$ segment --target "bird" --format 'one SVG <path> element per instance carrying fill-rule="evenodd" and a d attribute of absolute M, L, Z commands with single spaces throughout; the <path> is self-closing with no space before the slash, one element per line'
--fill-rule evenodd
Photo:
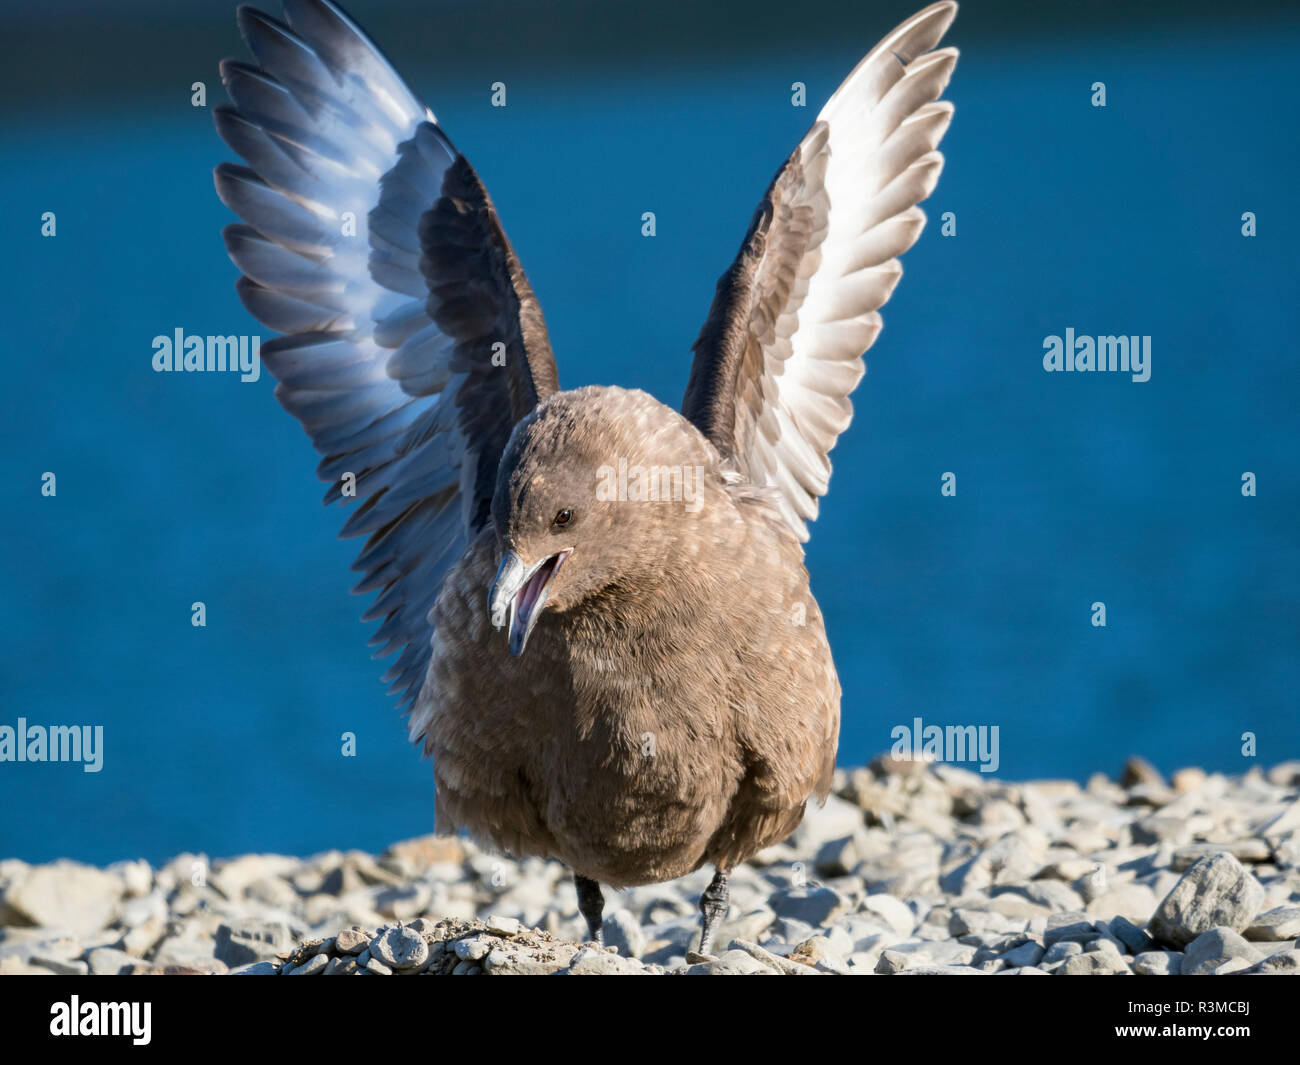
<path fill-rule="evenodd" d="M 558 859 L 568 867 L 591 942 L 603 942 L 604 884 L 615 889 L 673 880 L 710 865 L 715 873 L 701 895 L 698 955 L 708 957 L 728 908 L 729 876 L 739 863 L 788 836 L 833 784 L 842 692 L 804 560 L 804 545 L 830 480 L 829 453 L 852 419 L 851 401 L 907 251 L 918 239 L 944 160 L 938 147 L 954 113 L 944 94 L 958 50 L 939 46 L 958 9 L 948 0 L 927 6 L 890 31 L 853 69 L 776 172 L 713 295 L 679 410 L 639 390 L 593 384 L 562 391 L 541 307 L 479 175 L 368 35 L 332 0 L 285 0 L 283 21 L 241 5 L 236 20 L 255 61 L 223 60 L 220 71 L 231 102 L 213 109 L 218 133 L 243 163 L 223 162 L 213 172 L 218 198 L 241 219 L 222 230 L 242 305 L 277 336 L 260 347 L 280 404 L 300 421 L 317 453 L 326 502 L 350 508 L 340 536 L 366 538 L 352 569 L 362 574 L 355 591 L 378 594 L 362 620 L 378 621 L 376 657 L 398 654 L 385 676 L 405 713 L 411 741 L 433 762 L 436 831 L 461 832 L 507 854 Z"/>

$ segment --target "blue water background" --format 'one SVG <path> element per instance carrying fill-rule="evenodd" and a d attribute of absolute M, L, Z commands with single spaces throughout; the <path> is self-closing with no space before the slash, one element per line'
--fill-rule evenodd
<path fill-rule="evenodd" d="M 897 723 L 999 725 L 1002 776 L 1084 778 L 1139 751 L 1167 771 L 1189 763 L 1230 772 L 1299 755 L 1300 485 L 1296 188 L 1300 160 L 1290 102 L 1300 97 L 1295 23 L 1241 33 L 1178 26 L 1117 36 L 963 43 L 945 171 L 874 348 L 807 557 L 844 686 L 840 764 L 858 764 L 887 748 Z M 0 856 L 87 859 L 371 847 L 432 829 L 433 784 L 377 678 L 348 567 L 359 544 L 336 540 L 340 513 L 323 509 L 309 442 L 272 397 L 273 382 L 150 371 L 154 335 L 258 332 L 235 298 L 210 171 L 228 153 L 183 91 L 168 103 L 114 102 L 107 88 L 83 105 L 9 116 L 0 150 L 0 278 L 6 298 L 0 722 L 103 724 L 105 768 L 0 764 Z M 485 179 L 543 304 L 564 385 L 600 382 L 642 387 L 675 405 L 689 375 L 689 348 L 765 184 L 829 93 L 883 27 L 868 20 L 858 33 L 801 54 L 638 69 L 621 76 L 512 79 L 507 109 L 491 109 L 484 86 L 449 83 L 395 47 L 399 61 Z M 1042 338 L 1065 331 L 1152 335 L 1152 379 L 1043 373 Z M 790 107 L 791 81 L 807 81 L 809 109 Z M 57 211 L 57 238 L 38 235 L 44 210 Z M 1107 82 L 1108 107 L 1089 106 L 1093 81 Z M 57 472 L 58 497 L 40 496 L 39 476 Z M 958 496 L 940 497 L 942 472 L 957 473 Z M 1242 498 L 1242 471 L 1258 475 L 1258 497 Z M 956 212 L 957 236 L 940 236 L 941 212 Z M 207 627 L 190 626 L 194 600 L 207 603 Z M 645 210 L 657 213 L 657 237 L 639 235 Z M 1241 236 L 1242 212 L 1257 214 L 1258 236 Z M 1107 627 L 1091 625 L 1092 602 L 1106 602 Z M 1242 733 L 1258 736 L 1258 757 L 1242 757 Z M 357 734 L 357 757 L 339 755 L 346 731 Z"/>

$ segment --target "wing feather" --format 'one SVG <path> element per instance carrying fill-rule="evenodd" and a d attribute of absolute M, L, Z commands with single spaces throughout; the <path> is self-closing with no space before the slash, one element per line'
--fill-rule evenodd
<path fill-rule="evenodd" d="M 777 488 L 777 502 L 790 529 L 803 541 L 830 481 L 829 453 L 853 416 L 850 395 L 866 371 L 862 356 L 881 330 L 879 312 L 902 275 L 898 257 L 917 241 L 926 218 L 917 204 L 933 192 L 943 161 L 938 145 L 952 118 L 952 104 L 939 100 L 956 64 L 956 49 L 936 47 L 956 15 L 956 4 L 946 0 L 920 11 L 887 35 L 858 65 L 823 108 L 813 126 L 776 175 L 756 213 L 737 257 L 719 281 L 709 316 L 694 347 L 695 357 L 682 411 L 751 482 Z"/>
<path fill-rule="evenodd" d="M 385 677 L 409 706 L 424 681 L 433 633 L 428 616 L 445 574 L 486 521 L 497 462 L 512 425 L 559 385 L 541 311 L 486 192 L 472 168 L 366 35 L 330 0 L 285 0 L 286 22 L 247 7 L 238 8 L 238 27 L 256 62 L 224 61 L 220 70 L 233 105 L 215 109 L 216 130 L 244 164 L 222 163 L 213 174 L 218 196 L 242 221 L 225 229 L 226 248 L 243 275 L 236 287 L 243 304 L 260 322 L 283 335 L 260 349 L 282 405 L 300 421 L 321 457 L 316 473 L 331 485 L 324 500 L 353 506 L 341 535 L 369 537 L 353 567 L 362 574 L 355 590 L 378 593 L 364 618 L 382 621 L 372 640 L 381 655 L 400 653 Z M 505 366 L 493 360 L 495 344 L 504 344 Z"/>

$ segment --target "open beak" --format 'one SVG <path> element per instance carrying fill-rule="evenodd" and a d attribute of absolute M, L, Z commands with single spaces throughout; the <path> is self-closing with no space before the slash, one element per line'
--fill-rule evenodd
<path fill-rule="evenodd" d="M 508 622 L 508 644 L 510 652 L 517 657 L 522 653 L 529 636 L 548 599 L 550 586 L 572 549 L 566 549 L 530 565 L 526 564 L 514 551 L 508 551 L 503 558 L 489 594 L 489 611 L 493 626 L 499 629 Z"/>

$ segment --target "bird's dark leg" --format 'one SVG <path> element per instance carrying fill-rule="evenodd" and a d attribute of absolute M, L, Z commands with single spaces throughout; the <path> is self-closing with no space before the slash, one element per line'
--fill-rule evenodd
<path fill-rule="evenodd" d="M 602 915 L 605 902 L 599 883 L 575 872 L 573 876 L 580 911 L 588 925 L 591 940 L 603 945 L 602 924 Z"/>
<path fill-rule="evenodd" d="M 702 894 L 699 906 L 703 916 L 699 955 L 710 955 L 718 923 L 726 916 L 729 906 L 728 870 L 718 868 L 711 882 Z"/>

